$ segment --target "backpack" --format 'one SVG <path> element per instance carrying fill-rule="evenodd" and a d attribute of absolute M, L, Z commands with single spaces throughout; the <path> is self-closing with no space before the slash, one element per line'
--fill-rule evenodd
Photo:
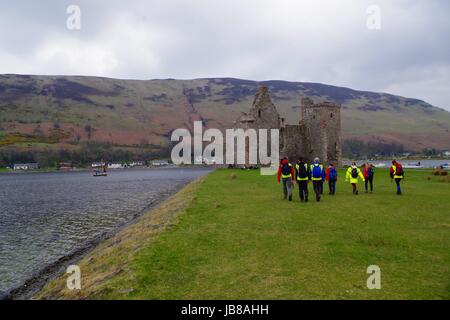
<path fill-rule="evenodd" d="M 374 170 L 372 166 L 370 166 L 368 170 L 368 176 L 371 177 L 374 175 Z"/>
<path fill-rule="evenodd" d="M 313 178 L 322 178 L 322 167 L 321 169 L 320 165 L 314 165 L 313 167 L 312 174 Z"/>
<path fill-rule="evenodd" d="M 291 165 L 290 167 L 289 163 L 284 163 L 286 164 L 282 164 L 282 169 L 281 171 L 284 176 L 290 175 L 291 173 Z"/>
<path fill-rule="evenodd" d="M 351 175 L 351 177 L 355 179 L 358 178 L 358 169 L 356 168 L 352 168 Z"/>
<path fill-rule="evenodd" d="M 298 177 L 304 179 L 308 177 L 306 166 L 307 165 L 303 163 L 299 163 L 301 164 L 298 164 L 298 171 L 297 173 Z"/>
<path fill-rule="evenodd" d="M 404 171 L 402 166 L 399 164 L 397 164 L 396 168 L 395 175 L 399 176 L 403 176 L 404 175 Z"/>
<path fill-rule="evenodd" d="M 335 168 L 333 167 L 334 168 L 330 168 L 329 175 L 329 179 L 332 180 L 336 180 L 337 176 L 337 172 Z"/>

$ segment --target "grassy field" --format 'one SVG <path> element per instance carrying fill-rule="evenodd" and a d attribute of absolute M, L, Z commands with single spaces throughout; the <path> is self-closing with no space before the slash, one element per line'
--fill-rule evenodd
<path fill-rule="evenodd" d="M 201 182 L 188 187 L 153 214 L 147 214 L 133 226 L 97 248 L 80 262 L 83 290 L 75 292 L 64 289 L 66 276 L 52 282 L 37 298 L 140 299 L 450 299 L 450 183 L 441 181 L 427 172 L 407 171 L 403 196 L 397 196 L 386 171 L 378 170 L 375 179 L 375 194 L 352 195 L 350 186 L 341 179 L 337 186 L 337 195 L 332 197 L 325 194 L 321 202 L 299 203 L 296 189 L 294 202 L 283 201 L 280 188 L 273 177 L 260 176 L 258 171 L 218 170 Z M 369 290 L 366 285 L 368 265 L 378 265 L 381 270 L 381 290 Z M 158 218 L 164 210 L 172 212 L 165 221 L 171 222 L 164 231 L 149 235 L 152 226 L 162 225 Z"/>

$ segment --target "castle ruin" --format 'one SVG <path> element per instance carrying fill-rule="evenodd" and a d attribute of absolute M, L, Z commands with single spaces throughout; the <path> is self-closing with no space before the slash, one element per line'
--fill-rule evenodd
<path fill-rule="evenodd" d="M 288 157 L 292 163 L 302 157 L 311 164 L 315 157 L 319 157 L 323 163 L 333 163 L 340 166 L 342 162 L 341 143 L 341 122 L 340 105 L 329 102 L 314 103 L 313 99 L 307 98 L 302 98 L 301 102 L 299 123 L 296 125 L 285 124 L 285 119 L 281 118 L 275 106 L 271 100 L 268 88 L 263 85 L 256 94 L 254 101 L 248 113 L 243 113 L 235 123 L 234 127 L 246 130 L 249 129 L 280 129 L 280 157 Z M 246 146 L 246 163 L 248 160 L 248 146 Z"/>

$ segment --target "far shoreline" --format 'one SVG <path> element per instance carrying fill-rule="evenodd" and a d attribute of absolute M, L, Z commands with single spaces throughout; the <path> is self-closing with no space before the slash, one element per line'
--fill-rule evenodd
<path fill-rule="evenodd" d="M 433 157 L 429 158 L 423 157 L 394 157 L 390 158 L 370 159 L 359 159 L 357 160 L 349 158 L 342 158 L 343 163 L 347 163 L 355 161 L 358 165 L 362 165 L 365 162 L 378 163 L 389 162 L 395 159 L 401 162 L 413 161 L 415 162 L 430 161 L 443 162 L 440 164 L 450 164 L 450 158 L 445 158 Z M 84 167 L 65 170 L 59 170 L 55 168 L 44 168 L 37 170 L 17 170 L 2 168 L 0 168 L 0 175 L 8 175 L 6 174 L 15 175 L 49 173 L 67 173 L 82 172 L 91 173 L 93 169 Z M 159 166 L 143 166 L 127 168 L 120 168 L 108 169 L 109 173 L 133 170 L 142 170 L 165 169 L 203 167 L 214 169 L 222 167 L 226 167 L 226 165 L 196 165 L 192 164 L 190 165 L 179 165 L 169 164 L 171 165 Z M 427 166 L 420 169 L 436 169 L 437 167 Z M 342 165 L 343 168 L 349 165 Z M 408 168 L 411 169 L 417 169 L 413 168 Z"/>
<path fill-rule="evenodd" d="M 65 173 L 82 172 L 86 172 L 90 173 L 92 170 L 89 168 L 76 168 L 68 170 L 58 170 L 55 168 L 45 168 L 37 170 L 16 170 L 10 169 L 0 168 L 0 174 L 27 174 L 50 173 Z M 177 169 L 197 167 L 208 167 L 215 168 L 215 166 L 210 166 L 204 165 L 200 166 L 196 165 L 187 165 L 183 166 L 173 165 L 168 165 L 166 166 L 147 166 L 127 168 L 122 168 L 108 169 L 108 172 L 116 172 L 133 170 L 137 171 L 140 170 L 163 169 Z"/>

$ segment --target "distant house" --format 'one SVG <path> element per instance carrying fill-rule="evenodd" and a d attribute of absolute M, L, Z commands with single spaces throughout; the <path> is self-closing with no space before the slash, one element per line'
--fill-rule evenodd
<path fill-rule="evenodd" d="M 68 163 L 60 162 L 62 163 L 58 163 L 57 168 L 57 170 L 70 170 L 74 168 L 74 165 L 72 163 Z"/>
<path fill-rule="evenodd" d="M 169 164 L 170 163 L 166 160 L 155 160 L 151 162 L 151 165 L 154 166 L 168 166 Z"/>
<path fill-rule="evenodd" d="M 22 164 L 14 164 L 13 169 L 14 170 L 36 170 L 40 169 L 40 167 L 38 163 L 26 163 Z"/>
<path fill-rule="evenodd" d="M 94 168 L 103 168 L 106 164 L 103 162 L 95 162 L 91 164 L 91 167 Z"/>
<path fill-rule="evenodd" d="M 119 163 L 109 163 L 108 166 L 109 169 L 120 169 L 124 168 L 124 165 Z"/>
<path fill-rule="evenodd" d="M 135 161 L 131 163 L 129 163 L 131 164 L 128 166 L 133 167 L 145 166 L 145 162 L 143 161 Z"/>

